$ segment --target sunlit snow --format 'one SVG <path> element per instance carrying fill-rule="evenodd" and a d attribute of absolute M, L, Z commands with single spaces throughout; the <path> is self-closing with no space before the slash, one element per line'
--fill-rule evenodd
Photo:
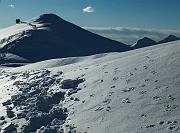
<path fill-rule="evenodd" d="M 3 133 L 28 133 L 32 132 L 41 133 L 179 133 L 180 119 L 180 69 L 180 41 L 166 43 L 124 52 L 113 52 L 97 54 L 86 56 L 51 59 L 29 64 L 19 67 L 10 67 L 0 66 L 0 131 Z M 3 34 L 15 35 L 14 31 Z"/>

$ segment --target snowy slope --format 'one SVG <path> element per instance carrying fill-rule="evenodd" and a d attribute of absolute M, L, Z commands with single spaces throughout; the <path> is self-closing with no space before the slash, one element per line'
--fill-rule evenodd
<path fill-rule="evenodd" d="M 135 49 L 145 47 L 151 46 L 156 44 L 157 43 L 153 40 L 147 37 L 145 37 L 139 40 L 134 44 L 131 46 L 134 50 Z"/>
<path fill-rule="evenodd" d="M 40 61 L 50 59 L 66 57 L 90 55 L 108 52 L 121 52 L 126 51 L 131 49 L 130 47 L 122 43 L 105 38 L 85 30 L 75 25 L 68 22 L 57 16 L 53 14 L 45 14 L 38 17 L 32 19 L 28 21 L 13 26 L 5 29 L 0 30 L 0 53 L 12 53 L 19 56 L 24 58 L 32 62 Z"/>
<path fill-rule="evenodd" d="M 0 64 L 3 65 L 4 65 L 19 64 L 19 66 L 21 62 L 22 64 L 25 63 L 29 63 L 31 62 L 23 58 L 13 54 L 9 53 L 0 53 Z"/>
<path fill-rule="evenodd" d="M 27 31 L 34 30 L 39 30 L 41 29 L 46 30 L 48 29 L 44 27 L 45 25 L 43 24 L 35 23 L 31 21 L 26 21 L 28 22 L 22 22 L 21 24 L 17 24 L 10 27 L 6 28 L 0 30 L 0 48 L 2 48 L 9 43 L 10 43 L 14 41 L 18 41 L 18 39 L 22 39 L 30 36 L 30 34 L 26 34 L 29 32 Z"/>
<path fill-rule="evenodd" d="M 70 132 L 105 133 L 179 133 L 180 119 L 180 72 L 179 68 L 180 64 L 180 41 L 167 43 L 122 53 L 109 53 L 83 57 L 76 57 L 56 59 L 44 61 L 16 68 L 1 68 L 0 79 L 0 124 L 1 132 L 7 132 L 17 131 L 22 133 L 31 132 L 45 133 L 43 132 L 62 132 L 66 133 Z"/>

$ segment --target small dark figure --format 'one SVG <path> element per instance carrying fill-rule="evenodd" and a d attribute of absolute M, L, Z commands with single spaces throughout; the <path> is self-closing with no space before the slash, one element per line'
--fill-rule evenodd
<path fill-rule="evenodd" d="M 21 20 L 20 19 L 16 19 L 16 24 L 22 23 L 21 22 Z"/>

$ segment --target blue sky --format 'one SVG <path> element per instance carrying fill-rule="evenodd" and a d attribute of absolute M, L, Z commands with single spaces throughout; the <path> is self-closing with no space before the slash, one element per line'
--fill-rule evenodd
<path fill-rule="evenodd" d="M 40 15 L 46 13 L 53 13 L 68 21 L 86 29 L 90 30 L 94 32 L 113 39 L 127 43 L 131 43 L 145 35 L 150 37 L 156 40 L 160 39 L 166 36 L 166 34 L 174 34 L 180 37 L 180 0 L 1 0 L 0 7 L 0 28 L 4 28 L 15 24 L 15 19 L 19 18 L 24 21 Z M 142 35 L 139 35 L 139 31 L 144 31 Z M 149 32 L 152 30 L 154 34 L 149 35 Z M 158 37 L 154 32 L 158 32 Z M 131 35 L 131 31 L 133 31 L 133 36 Z M 120 28 L 122 30 L 116 30 Z M 134 33 L 137 32 L 137 35 Z"/>

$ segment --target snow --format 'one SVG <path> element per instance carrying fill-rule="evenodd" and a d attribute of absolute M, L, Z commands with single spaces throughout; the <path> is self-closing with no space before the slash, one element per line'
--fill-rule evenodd
<path fill-rule="evenodd" d="M 180 63 L 180 40 L 174 42 L 161 44 L 126 52 L 120 53 L 115 52 L 79 57 L 71 57 L 48 60 L 30 64 L 25 66 L 13 68 L 0 68 L 0 104 L 0 124 L 1 132 L 35 132 L 39 133 L 50 132 L 73 132 L 102 133 L 116 133 L 120 132 L 127 133 L 171 133 L 176 133 L 180 132 L 179 126 L 180 124 L 180 90 L 180 73 L 179 69 Z"/>
<path fill-rule="evenodd" d="M 131 48 L 121 43 L 98 36 L 68 22 L 53 14 L 45 14 L 43 15 L 5 29 L 0 29 L 0 63 L 5 65 L 0 65 L 0 132 L 5 133 L 27 133 L 31 132 L 40 133 L 74 133 L 78 132 L 89 133 L 160 133 L 176 133 L 180 132 L 179 126 L 180 124 L 180 90 L 180 73 L 179 69 L 180 63 L 180 41 L 175 41 L 129 51 Z M 145 46 L 149 45 L 150 39 L 144 37 L 137 45 Z M 19 67 L 20 63 L 25 63 L 26 65 Z"/>
<path fill-rule="evenodd" d="M 40 28 L 44 26 L 45 25 L 41 24 L 31 22 L 31 23 L 27 21 L 28 22 L 22 22 L 21 24 L 17 24 L 10 27 L 6 28 L 0 30 L 0 37 L 1 43 L 0 43 L 1 45 L 0 46 L 1 48 L 8 44 L 9 42 L 13 42 L 13 41 L 18 39 L 19 38 L 25 37 L 29 37 L 28 33 L 26 36 L 27 31 L 33 30 L 36 26 L 36 30 L 39 29 L 47 29 L 45 28 Z"/>
<path fill-rule="evenodd" d="M 10 66 L 17 66 L 24 65 L 28 63 L 29 63 L 31 62 L 27 60 L 14 54 L 10 53 L 0 53 L 0 63 L 1 65 Z M 20 62 L 22 63 L 19 63 Z"/>

